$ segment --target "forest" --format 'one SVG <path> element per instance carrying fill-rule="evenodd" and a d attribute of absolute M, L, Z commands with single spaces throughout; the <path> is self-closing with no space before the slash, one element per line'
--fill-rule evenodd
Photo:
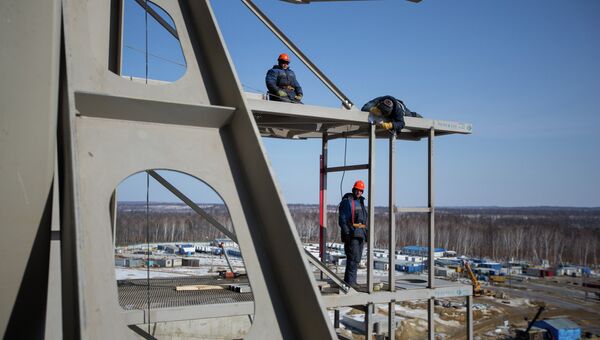
<path fill-rule="evenodd" d="M 537 264 L 546 259 L 552 264 L 574 264 L 596 267 L 600 266 L 600 208 L 529 207 L 525 208 L 485 207 L 454 208 L 436 208 L 435 219 L 436 237 L 434 246 L 456 251 L 460 255 L 486 258 L 497 261 L 522 260 Z M 186 205 L 174 203 L 150 203 L 146 211 L 146 202 L 118 202 L 116 241 L 119 246 L 147 242 L 203 242 L 224 236 Z M 427 245 L 429 218 L 427 213 L 396 213 L 395 217 L 396 227 L 395 237 L 397 249 L 407 245 Z M 318 242 L 319 232 L 318 205 L 290 204 L 289 209 L 301 241 L 305 243 Z M 387 207 L 375 207 L 375 248 L 386 248 L 389 243 L 388 230 L 389 216 Z M 232 224 L 225 205 L 219 204 L 199 205 L 222 224 L 232 230 Z M 336 206 L 328 206 L 327 242 L 340 242 Z"/>

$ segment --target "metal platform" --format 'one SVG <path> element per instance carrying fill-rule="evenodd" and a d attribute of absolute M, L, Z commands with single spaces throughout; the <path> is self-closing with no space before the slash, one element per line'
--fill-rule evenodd
<path fill-rule="evenodd" d="M 185 278 L 156 278 L 148 280 L 144 279 L 121 280 L 117 281 L 119 299 L 119 303 L 122 308 L 126 310 L 138 309 L 141 310 L 148 309 L 148 300 L 150 300 L 150 309 L 161 308 L 166 308 L 227 303 L 253 302 L 253 293 L 241 293 L 232 291 L 226 288 L 230 284 L 248 284 L 248 279 L 233 279 L 229 280 L 219 279 L 215 277 L 187 277 Z M 183 290 L 177 291 L 175 287 L 187 285 L 208 285 L 221 286 L 223 289 L 197 290 Z"/>
<path fill-rule="evenodd" d="M 254 116 L 262 136 L 291 139 L 316 138 L 322 138 L 324 133 L 329 133 L 329 140 L 338 137 L 369 138 L 369 113 L 355 109 L 351 110 L 318 106 L 294 104 L 258 99 L 253 95 L 251 99 L 246 93 L 248 105 Z M 397 135 L 397 139 L 408 140 L 418 140 L 429 137 L 429 130 L 434 129 L 436 137 L 450 134 L 470 134 L 472 130 L 472 124 L 468 123 L 438 120 L 423 118 L 405 117 L 406 127 Z M 376 132 L 377 138 L 390 138 L 390 132 L 379 128 Z"/>
<path fill-rule="evenodd" d="M 427 277 L 416 275 L 402 275 L 395 278 L 395 289 L 391 291 L 388 283 L 384 282 L 380 290 L 369 294 L 367 284 L 359 285 L 356 290 L 352 290 L 346 294 L 338 294 L 332 293 L 326 294 L 322 294 L 322 298 L 327 308 L 373 304 L 386 304 L 390 301 L 403 301 L 426 300 L 434 298 L 459 297 L 464 297 L 472 295 L 472 286 L 460 283 L 443 280 L 436 280 L 436 288 L 427 288 L 428 284 Z"/>

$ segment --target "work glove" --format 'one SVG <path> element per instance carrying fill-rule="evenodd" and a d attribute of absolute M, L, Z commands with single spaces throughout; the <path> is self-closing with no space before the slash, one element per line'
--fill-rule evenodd
<path fill-rule="evenodd" d="M 285 91 L 281 90 L 278 90 L 277 93 L 278 96 L 284 98 L 288 97 L 288 95 Z"/>
<path fill-rule="evenodd" d="M 379 124 L 383 129 L 390 130 L 393 128 L 393 124 L 390 122 L 382 122 Z"/>
<path fill-rule="evenodd" d="M 303 97 L 303 95 L 301 94 L 296 95 L 294 98 L 296 101 L 301 101 L 301 100 Z"/>

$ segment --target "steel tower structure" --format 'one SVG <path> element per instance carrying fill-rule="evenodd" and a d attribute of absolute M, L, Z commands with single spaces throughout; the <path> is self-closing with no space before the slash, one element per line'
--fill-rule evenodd
<path fill-rule="evenodd" d="M 341 137 L 370 138 L 369 177 L 370 198 L 374 196 L 374 138 L 390 138 L 390 177 L 394 178 L 394 138 L 370 125 L 366 114 L 343 102 L 349 110 L 286 104 L 246 98 L 208 0 L 188 1 L 153 1 L 172 16 L 187 65 L 185 76 L 170 85 L 156 85 L 131 82 L 119 77 L 120 57 L 121 1 L 10 1 L 0 4 L 1 69 L 3 77 L 0 87 L 2 110 L 0 118 L 0 256 L 8 259 L 0 277 L 0 328 L 5 338 L 135 338 L 131 326 L 146 323 L 255 313 L 248 339 L 323 339 L 337 336 L 327 314 L 327 308 L 362 305 L 367 313 L 367 330 L 372 330 L 371 316 L 374 304 L 394 304 L 397 300 L 428 299 L 430 303 L 430 338 L 433 338 L 433 302 L 435 297 L 464 296 L 470 301 L 470 285 L 434 285 L 432 270 L 427 285 L 398 288 L 391 273 L 388 291 L 373 292 L 373 243 L 369 243 L 369 277 L 367 293 L 347 289 L 335 296 L 322 296 L 317 289 L 311 263 L 341 285 L 345 285 L 317 259 L 306 256 L 262 145 L 261 136 L 284 138 L 322 138 L 325 161 L 322 174 L 340 169 L 326 167 L 327 140 Z M 170 169 L 184 172 L 204 181 L 218 193 L 228 207 L 254 295 L 254 303 L 143 311 L 125 311 L 119 306 L 114 272 L 111 200 L 115 186 L 131 174 L 156 169 Z M 404 210 L 430 213 L 430 250 L 434 243 L 433 166 L 433 139 L 439 135 L 471 132 L 470 124 L 407 118 L 407 127 L 398 138 L 410 140 L 429 139 L 430 199 L 428 208 L 397 208 L 390 194 L 391 216 Z M 390 219 L 390 236 L 395 231 Z M 433 255 L 428 260 L 433 269 Z"/>

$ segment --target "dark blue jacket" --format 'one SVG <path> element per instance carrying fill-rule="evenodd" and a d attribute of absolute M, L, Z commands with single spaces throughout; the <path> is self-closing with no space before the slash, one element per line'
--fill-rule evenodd
<path fill-rule="evenodd" d="M 404 116 L 421 117 L 419 114 L 408 109 L 401 100 L 399 100 L 392 96 L 387 95 L 385 96 L 377 97 L 368 102 L 362 107 L 361 111 L 365 111 L 369 112 L 371 108 L 377 106 L 378 104 L 386 99 L 390 99 L 394 104 L 392 111 L 389 117 L 384 117 L 391 120 L 394 130 L 398 133 L 405 125 Z"/>
<path fill-rule="evenodd" d="M 354 201 L 354 223 L 367 224 L 367 211 L 364 204 L 364 197 L 362 197 L 355 199 L 353 193 L 346 193 L 343 197 L 339 205 L 339 225 L 341 229 L 343 241 L 350 240 L 351 237 L 361 238 L 366 241 L 368 238 L 368 228 L 354 228 L 352 220 L 352 201 Z"/>
<path fill-rule="evenodd" d="M 288 95 L 289 99 L 293 101 L 296 95 L 303 95 L 302 89 L 296 78 L 295 73 L 289 68 L 286 70 L 282 69 L 279 65 L 274 65 L 272 69 L 267 72 L 265 82 L 266 80 L 266 85 L 270 94 L 276 95 L 279 90 L 285 91 Z M 293 90 L 288 88 L 288 86 L 293 87 Z M 277 99 L 277 97 L 270 97 L 273 99 Z"/>

